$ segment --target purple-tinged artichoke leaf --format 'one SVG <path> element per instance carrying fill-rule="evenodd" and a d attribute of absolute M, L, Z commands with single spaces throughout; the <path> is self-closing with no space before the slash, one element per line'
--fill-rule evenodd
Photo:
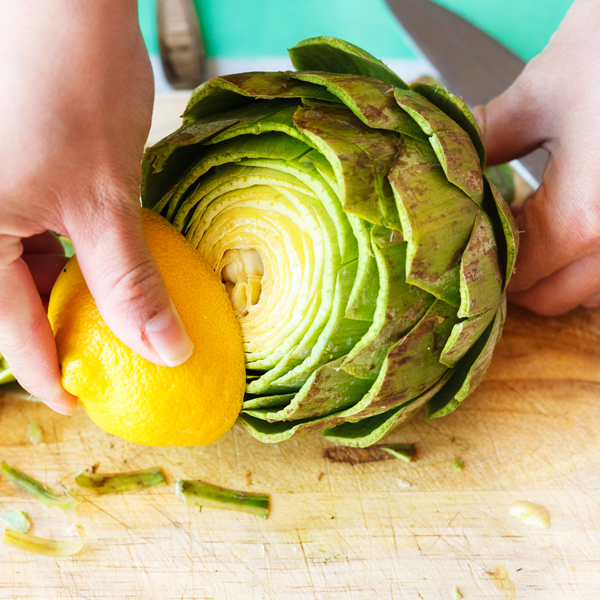
<path fill-rule="evenodd" d="M 466 354 L 454 368 L 452 377 L 441 390 L 427 405 L 427 419 L 437 418 L 448 414 L 456 409 L 459 405 L 482 381 L 491 362 L 494 348 L 501 334 L 502 328 L 502 319 L 503 311 L 500 305 L 497 310 L 493 321 Z"/>
<path fill-rule="evenodd" d="M 418 414 L 431 398 L 443 387 L 453 372 L 449 370 L 427 391 L 420 396 L 388 411 L 354 422 L 347 422 L 330 429 L 325 430 L 321 436 L 333 442 L 347 446 L 360 447 L 368 447 L 378 442 L 398 428 L 405 425 Z"/>
<path fill-rule="evenodd" d="M 362 218 L 370 222 L 401 230 L 400 223 L 390 186 L 386 177 L 393 162 L 401 138 L 399 134 L 382 130 L 374 130 L 366 126 L 346 107 L 324 105 L 317 109 L 299 107 L 294 116 L 294 121 L 299 130 L 311 140 L 311 145 L 318 150 L 327 158 L 333 169 L 338 183 L 338 190 L 344 211 Z"/>
<path fill-rule="evenodd" d="M 406 243 L 390 243 L 390 238 L 394 235 L 394 231 L 375 225 L 371 231 L 372 245 L 377 262 L 379 275 L 379 291 L 373 323 L 361 340 L 350 351 L 342 367 L 346 371 L 357 377 L 375 380 L 391 346 L 400 340 L 424 315 L 435 299 L 432 295 L 417 287 L 406 283 Z M 376 242 L 383 237 L 386 242 L 383 248 Z"/>
<path fill-rule="evenodd" d="M 411 90 L 396 89 L 395 94 L 398 105 L 409 114 L 429 137 L 430 142 L 444 170 L 447 179 L 461 189 L 475 202 L 480 205 L 483 199 L 483 189 L 482 168 L 478 154 L 469 135 L 452 119 L 423 96 Z"/>
<path fill-rule="evenodd" d="M 287 51 L 294 67 L 298 71 L 321 71 L 333 73 L 341 73 L 359 75 L 372 78 L 408 90 L 408 85 L 381 61 L 364 50 L 340 39 L 323 36 L 302 40 L 295 46 Z"/>
<path fill-rule="evenodd" d="M 422 288 L 444 301 L 455 306 L 460 304 L 459 278 L 461 257 L 470 237 L 478 210 L 477 205 L 462 191 L 448 183 L 435 155 L 428 144 L 405 138 L 388 177 L 395 197 L 404 236 L 408 243 L 407 260 L 407 282 Z"/>
<path fill-rule="evenodd" d="M 473 345 L 482 333 L 483 333 L 497 313 L 497 307 L 494 308 L 458 323 L 454 326 L 451 334 L 443 350 L 440 358 L 440 362 L 449 367 L 454 367 Z"/>
<path fill-rule="evenodd" d="M 477 152 L 482 166 L 486 164 L 486 154 L 482 134 L 467 104 L 461 97 L 457 96 L 438 83 L 415 82 L 410 86 L 412 90 L 422 95 L 446 114 L 452 119 L 464 130 L 468 133 Z"/>
<path fill-rule="evenodd" d="M 324 86 L 343 103 L 366 125 L 372 128 L 389 130 L 404 134 L 424 141 L 427 137 L 411 117 L 404 111 L 399 109 L 394 96 L 395 86 L 371 78 L 345 74 L 314 72 L 287 73 L 291 77 L 304 81 Z"/>
<path fill-rule="evenodd" d="M 286 75 L 280 72 L 251 72 L 217 77 L 202 84 L 193 92 L 183 115 L 184 124 L 210 116 L 247 104 L 253 103 L 255 98 L 267 99 L 288 98 L 301 98 L 305 97 L 333 102 L 339 102 L 336 98 L 320 86 L 289 79 Z"/>
<path fill-rule="evenodd" d="M 502 293 L 503 276 L 500 271 L 497 247 L 492 222 L 489 216 L 481 209 L 476 219 L 470 239 L 462 256 L 460 274 L 460 285 L 461 303 L 458 314 L 461 318 L 475 316 L 497 307 Z"/>

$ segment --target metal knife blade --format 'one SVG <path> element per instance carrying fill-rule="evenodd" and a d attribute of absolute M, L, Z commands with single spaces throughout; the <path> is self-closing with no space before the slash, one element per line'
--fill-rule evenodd
<path fill-rule="evenodd" d="M 440 73 L 444 81 L 452 92 L 463 97 L 470 106 L 485 104 L 509 87 L 524 68 L 525 62 L 487 34 L 456 14 L 428 0 L 385 0 L 400 23 L 407 31 L 421 50 Z M 547 157 L 547 152 L 539 149 L 519 160 L 538 184 L 541 180 Z"/>

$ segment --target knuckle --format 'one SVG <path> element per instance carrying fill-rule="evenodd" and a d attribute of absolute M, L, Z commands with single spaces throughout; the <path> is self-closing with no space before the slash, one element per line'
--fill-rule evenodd
<path fill-rule="evenodd" d="M 104 289 L 108 290 L 105 296 L 107 303 L 116 310 L 129 310 L 133 309 L 139 314 L 146 318 L 150 318 L 160 311 L 157 307 L 161 299 L 162 284 L 158 269 L 153 259 L 148 258 L 137 263 L 124 271 L 120 271 L 119 275 L 111 281 L 106 282 Z M 110 268 L 108 272 L 116 272 Z"/>
<path fill-rule="evenodd" d="M 8 235 L 0 235 L 0 266 L 7 266 L 12 264 L 22 256 L 23 252 L 23 246 L 20 238 Z"/>

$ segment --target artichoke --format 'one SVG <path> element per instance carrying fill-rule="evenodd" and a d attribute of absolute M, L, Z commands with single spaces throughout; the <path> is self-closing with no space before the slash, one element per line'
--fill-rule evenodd
<path fill-rule="evenodd" d="M 506 316 L 505 290 L 516 258 L 518 238 L 509 206 L 484 172 L 485 152 L 480 132 L 465 102 L 439 85 L 424 83 L 406 84 L 379 60 L 352 44 L 332 37 L 305 39 L 289 51 L 296 72 L 254 72 L 217 77 L 196 88 L 184 113 L 182 127 L 146 151 L 143 164 L 142 203 L 166 217 L 205 257 L 224 282 L 241 325 L 246 353 L 247 391 L 240 418 L 249 433 L 263 442 L 277 442 L 316 432 L 340 444 L 365 447 L 374 443 L 426 408 L 429 419 L 451 413 L 483 379 Z"/>
<path fill-rule="evenodd" d="M 0 385 L 5 383 L 9 383 L 15 381 L 15 379 L 10 368 L 8 364 L 0 352 Z"/>

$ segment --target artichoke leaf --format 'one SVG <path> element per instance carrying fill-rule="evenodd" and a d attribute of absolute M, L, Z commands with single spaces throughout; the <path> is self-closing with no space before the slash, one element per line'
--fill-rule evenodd
<path fill-rule="evenodd" d="M 278 72 L 251 72 L 221 76 L 210 80 L 200 85 L 193 93 L 183 114 L 184 124 L 203 118 L 219 114 L 230 109 L 253 103 L 255 98 L 265 99 L 298 98 L 305 97 L 334 102 L 338 100 L 323 88 L 309 83 L 291 80 L 284 74 Z"/>
<path fill-rule="evenodd" d="M 474 118 L 465 101 L 448 90 L 442 85 L 438 83 L 432 85 L 428 83 L 420 82 L 416 82 L 410 85 L 412 90 L 423 96 L 457 123 L 464 131 L 468 133 L 475 148 L 482 166 L 486 164 L 486 154 L 482 134 Z"/>
<path fill-rule="evenodd" d="M 292 401 L 296 394 L 294 392 L 289 394 L 261 396 L 246 396 L 243 402 L 243 410 L 257 409 L 260 408 L 285 407 Z"/>
<path fill-rule="evenodd" d="M 370 222 L 401 230 L 400 223 L 389 184 L 386 178 L 397 151 L 400 138 L 399 134 L 385 130 L 374 131 L 359 120 L 347 107 L 323 105 L 314 109 L 299 107 L 294 116 L 294 121 L 299 130 L 311 140 L 313 146 L 327 158 L 333 169 L 338 183 L 337 192 L 341 200 L 344 211 L 360 217 Z"/>
<path fill-rule="evenodd" d="M 394 96 L 395 86 L 371 78 L 345 74 L 303 71 L 304 72 L 288 73 L 290 77 L 324 86 L 327 90 L 338 98 L 368 127 L 393 131 L 424 141 L 427 137 L 411 117 L 404 111 L 399 109 Z"/>
<path fill-rule="evenodd" d="M 346 41 L 330 37 L 320 36 L 301 41 L 288 51 L 294 68 L 300 71 L 319 71 L 360 75 L 372 78 L 408 90 L 408 85 L 381 61 L 364 50 Z"/>
<path fill-rule="evenodd" d="M 376 226 L 371 230 L 372 246 L 377 260 L 379 276 L 379 292 L 375 314 L 370 328 L 360 341 L 350 350 L 342 368 L 356 377 L 375 380 L 391 346 L 400 340 L 423 316 L 435 299 L 432 295 L 417 287 L 406 283 L 406 243 L 393 243 L 389 241 L 393 231 Z M 378 242 L 378 236 L 388 239 L 382 248 Z"/>
<path fill-rule="evenodd" d="M 359 255 L 357 272 L 354 285 L 349 298 L 345 318 L 371 322 L 374 318 L 379 290 L 379 282 L 377 262 L 372 247 L 370 239 L 370 230 L 371 224 L 349 213 L 347 217 L 357 242 Z"/>
<path fill-rule="evenodd" d="M 503 276 L 500 272 L 498 254 L 492 222 L 490 218 L 484 211 L 480 210 L 476 219 L 472 234 L 462 257 L 460 272 L 460 284 L 461 304 L 458 313 L 459 317 L 471 317 L 497 307 L 502 293 Z"/>
<path fill-rule="evenodd" d="M 427 405 L 427 419 L 437 418 L 448 414 L 456 409 L 459 405 L 481 382 L 491 362 L 493 351 L 496 343 L 501 335 L 504 312 L 503 306 L 501 304 L 497 309 L 493 322 L 489 324 L 486 330 L 454 368 L 452 377 L 436 396 Z"/>
<path fill-rule="evenodd" d="M 427 135 L 448 180 L 462 190 L 479 206 L 483 200 L 484 191 L 483 187 L 482 168 L 477 151 L 468 133 L 463 130 L 457 123 L 423 96 L 411 90 L 405 90 L 395 89 L 395 96 L 399 106 L 412 116 Z"/>
<path fill-rule="evenodd" d="M 497 313 L 497 306 L 494 307 L 482 313 L 468 319 L 461 321 L 454 326 L 451 334 L 441 354 L 440 361 L 448 367 L 452 367 L 462 358 L 488 326 Z"/>
<path fill-rule="evenodd" d="M 515 221 L 508 205 L 496 187 L 485 177 L 486 186 L 489 186 L 489 193 L 486 189 L 486 203 L 485 207 L 493 222 L 501 261 L 501 265 L 505 266 L 504 273 L 504 279 L 503 292 L 509 282 L 514 269 L 519 246 L 519 235 Z"/>
<path fill-rule="evenodd" d="M 360 447 L 367 447 L 378 442 L 398 428 L 405 425 L 417 415 L 427 403 L 446 384 L 453 372 L 449 370 L 427 391 L 420 396 L 385 412 L 357 421 L 344 423 L 333 428 L 325 430 L 321 436 L 333 442 L 347 446 Z"/>
<path fill-rule="evenodd" d="M 402 146 L 388 176 L 392 187 L 401 221 L 403 234 L 408 244 L 406 263 L 407 282 L 422 288 L 445 302 L 456 306 L 460 305 L 460 259 L 470 237 L 479 208 L 464 192 L 449 184 L 429 145 L 405 137 Z"/>
<path fill-rule="evenodd" d="M 505 202 L 509 205 L 515 200 L 516 191 L 515 172 L 511 165 L 507 163 L 484 168 L 484 174 L 487 178 L 489 182 L 497 188 Z"/>

